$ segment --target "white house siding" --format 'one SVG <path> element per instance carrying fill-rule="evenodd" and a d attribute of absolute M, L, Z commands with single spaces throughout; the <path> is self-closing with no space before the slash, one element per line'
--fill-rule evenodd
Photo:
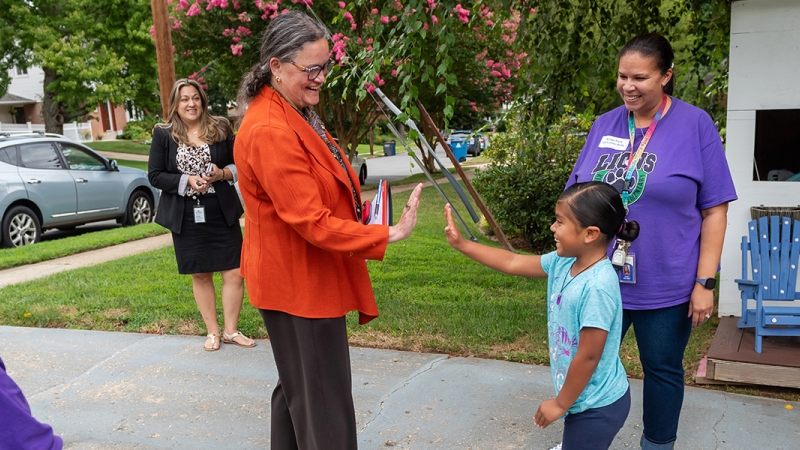
<path fill-rule="evenodd" d="M 43 86 L 44 74 L 42 69 L 38 67 L 29 67 L 26 75 L 16 75 L 16 71 L 14 67 L 9 72 L 11 80 L 8 91 L 9 93 L 39 102 L 43 101 L 42 100 L 44 90 Z"/>
<path fill-rule="evenodd" d="M 741 316 L 741 297 L 734 280 L 741 277 L 741 237 L 747 233 L 746 225 L 751 219 L 750 206 L 796 206 L 800 204 L 800 182 L 784 182 L 752 181 L 755 138 L 756 110 L 800 109 L 800 5 L 799 0 L 747 0 L 733 2 L 731 9 L 730 74 L 728 98 L 727 137 L 726 153 L 739 199 L 730 204 L 727 229 L 721 263 L 719 312 L 721 316 Z"/>

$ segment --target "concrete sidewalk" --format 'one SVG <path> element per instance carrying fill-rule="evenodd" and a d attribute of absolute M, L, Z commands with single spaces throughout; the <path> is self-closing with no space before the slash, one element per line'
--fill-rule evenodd
<path fill-rule="evenodd" d="M 0 353 L 10 373 L 26 394 L 36 418 L 51 425 L 65 441 L 67 449 L 240 449 L 269 448 L 270 395 L 277 378 L 269 342 L 261 340 L 254 350 L 224 344 L 218 352 L 202 351 L 203 337 L 11 327 L 0 327 Z M 531 421 L 539 402 L 554 395 L 548 368 L 493 360 L 452 358 L 446 355 L 352 348 L 353 383 L 360 449 L 548 449 L 559 442 L 563 426 L 560 421 L 541 431 Z M 800 438 L 800 403 L 787 410 L 787 402 L 687 387 L 677 449 L 797 449 Z M 637 448 L 641 429 L 641 381 L 631 380 L 633 404 L 627 423 L 616 438 L 613 449 Z"/>

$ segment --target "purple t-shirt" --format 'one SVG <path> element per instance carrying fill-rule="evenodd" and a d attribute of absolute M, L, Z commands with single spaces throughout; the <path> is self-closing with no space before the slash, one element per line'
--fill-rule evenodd
<path fill-rule="evenodd" d="M 635 310 L 647 310 L 674 306 L 688 301 L 694 286 L 700 249 L 701 210 L 713 207 L 737 198 L 720 137 L 711 118 L 706 112 L 673 97 L 670 109 L 660 121 L 635 170 L 630 185 L 628 220 L 636 220 L 640 226 L 640 234 L 627 251 L 635 255 L 635 283 L 621 283 L 623 308 Z M 567 184 L 591 181 L 601 181 L 611 184 L 621 191 L 624 181 L 624 173 L 630 151 L 627 111 L 623 105 L 597 118 L 593 125 Z M 636 129 L 634 148 L 638 149 L 646 128 Z"/>
<path fill-rule="evenodd" d="M 50 426 L 39 422 L 32 416 L 28 403 L 18 385 L 7 375 L 3 361 L 0 358 L 0 449 L 60 450 L 63 446 L 62 439 L 54 434 Z"/>

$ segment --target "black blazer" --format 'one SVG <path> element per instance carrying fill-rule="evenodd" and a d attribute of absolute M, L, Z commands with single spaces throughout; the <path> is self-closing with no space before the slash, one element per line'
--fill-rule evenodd
<path fill-rule="evenodd" d="M 161 190 L 161 195 L 155 222 L 176 233 L 181 233 L 185 198 L 177 194 L 180 180 L 182 174 L 177 167 L 177 142 L 171 137 L 169 129 L 156 126 L 154 129 L 148 164 L 148 177 L 151 185 Z M 231 226 L 238 222 L 244 211 L 234 186 L 227 180 L 213 183 L 226 223 Z M 226 140 L 215 143 L 209 145 L 211 157 L 211 162 L 221 168 L 234 163 L 234 136 L 232 131 Z"/>

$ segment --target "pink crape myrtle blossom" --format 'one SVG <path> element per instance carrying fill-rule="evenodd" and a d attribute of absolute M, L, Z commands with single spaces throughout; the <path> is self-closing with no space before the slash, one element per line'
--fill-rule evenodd
<path fill-rule="evenodd" d="M 239 21 L 244 23 L 252 21 L 251 20 L 251 19 L 247 12 L 243 12 L 239 14 L 238 15 L 238 19 Z"/>
<path fill-rule="evenodd" d="M 462 7 L 461 4 L 457 4 L 454 8 L 453 10 L 457 13 L 458 17 L 459 20 L 464 23 L 468 23 L 469 21 L 469 17 L 470 11 Z"/>
<path fill-rule="evenodd" d="M 176 10 L 182 10 L 188 7 L 188 3 L 187 0 L 180 0 L 178 6 L 176 6 Z"/>
<path fill-rule="evenodd" d="M 435 0 L 427 0 L 427 4 L 429 9 L 432 10 L 436 8 L 437 4 Z"/>
<path fill-rule="evenodd" d="M 370 12 L 372 15 L 376 15 L 379 14 L 379 10 L 377 8 L 373 8 Z"/>
<path fill-rule="evenodd" d="M 350 39 L 349 37 L 345 36 L 341 33 L 335 33 L 331 39 L 333 43 L 332 53 L 334 54 L 334 58 L 341 66 L 343 58 L 346 56 L 346 50 L 347 43 Z M 360 43 L 360 37 L 359 40 Z"/>
<path fill-rule="evenodd" d="M 389 17 L 387 16 L 381 16 L 380 21 L 380 22 L 384 24 L 388 24 L 389 22 Z"/>
<path fill-rule="evenodd" d="M 346 8 L 346 3 L 342 1 L 338 2 L 338 4 L 339 8 L 343 9 Z"/>
<path fill-rule="evenodd" d="M 194 72 L 194 73 L 188 76 L 187 78 L 191 80 L 195 80 L 198 74 L 196 73 L 198 72 Z"/>
<path fill-rule="evenodd" d="M 230 47 L 233 55 L 240 56 L 242 55 L 242 51 L 243 45 L 233 44 Z"/>
<path fill-rule="evenodd" d="M 437 16 L 436 15 L 432 15 L 431 18 L 433 24 L 438 24 L 439 22 L 439 20 Z"/>
<path fill-rule="evenodd" d="M 186 13 L 187 16 L 190 17 L 195 16 L 201 13 L 200 7 L 199 7 L 197 3 L 191 5 Z"/>
<path fill-rule="evenodd" d="M 151 38 L 155 39 L 155 28 L 153 24 L 150 28 L 149 32 L 151 36 Z"/>
<path fill-rule="evenodd" d="M 375 92 L 376 88 L 373 84 L 369 83 L 365 83 L 365 86 L 364 86 L 367 91 L 367 92 L 371 93 Z"/>

